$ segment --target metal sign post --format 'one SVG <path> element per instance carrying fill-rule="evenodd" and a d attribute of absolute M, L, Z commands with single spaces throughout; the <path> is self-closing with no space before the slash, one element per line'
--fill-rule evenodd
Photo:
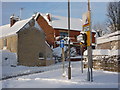
<path fill-rule="evenodd" d="M 65 62 L 64 64 L 65 59 L 64 52 L 64 48 L 62 48 L 62 57 L 63 69 L 63 77 L 65 77 Z"/>
<path fill-rule="evenodd" d="M 83 54 L 82 49 L 82 43 L 80 46 L 81 51 L 80 49 L 81 53 L 81 71 L 83 74 L 83 57 L 82 52 Z"/>
<path fill-rule="evenodd" d="M 64 40 L 60 40 L 60 48 L 62 48 L 62 57 L 63 69 L 63 77 L 65 77 L 65 66 L 64 61 L 65 61 L 64 48 Z"/>

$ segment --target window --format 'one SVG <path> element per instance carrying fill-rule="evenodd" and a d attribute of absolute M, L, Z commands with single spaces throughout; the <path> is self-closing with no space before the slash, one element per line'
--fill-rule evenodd
<path fill-rule="evenodd" d="M 61 39 L 62 38 L 63 38 L 69 35 L 68 34 L 67 32 L 60 32 Z"/>
<path fill-rule="evenodd" d="M 44 59 L 44 57 L 43 53 L 39 53 L 39 59 L 42 60 Z"/>
<path fill-rule="evenodd" d="M 4 43 L 3 44 L 5 48 L 7 45 L 7 39 L 4 39 Z"/>

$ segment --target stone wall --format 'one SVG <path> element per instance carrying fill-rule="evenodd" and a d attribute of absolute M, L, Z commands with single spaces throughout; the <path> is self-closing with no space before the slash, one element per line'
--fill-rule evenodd
<path fill-rule="evenodd" d="M 98 44 L 97 45 L 97 49 L 114 49 L 115 50 L 120 49 L 119 44 L 120 44 L 120 40 L 116 41 L 113 41 L 104 43 Z"/>
<path fill-rule="evenodd" d="M 52 58 L 52 54 L 50 54 L 49 53 L 52 53 L 52 51 L 50 47 L 48 49 L 48 47 L 45 42 L 45 37 L 43 32 L 34 27 L 30 27 L 24 30 L 20 30 L 22 31 L 18 32 L 18 61 L 19 65 L 32 66 L 45 66 L 49 64 L 46 64 L 47 59 L 46 61 L 48 54 L 51 56 L 49 57 Z M 40 52 L 43 56 L 42 58 L 44 59 L 41 59 L 39 55 L 40 55 Z M 55 63 L 51 63 L 48 65 L 53 64 Z"/>
<path fill-rule="evenodd" d="M 93 56 L 93 68 L 96 69 L 107 71 L 109 71 L 120 72 L 120 55 L 116 55 L 112 56 Z M 84 68 L 87 68 L 87 61 L 88 60 L 84 59 L 85 60 L 84 64 Z M 96 57 L 97 57 L 97 58 L 96 59 Z"/>

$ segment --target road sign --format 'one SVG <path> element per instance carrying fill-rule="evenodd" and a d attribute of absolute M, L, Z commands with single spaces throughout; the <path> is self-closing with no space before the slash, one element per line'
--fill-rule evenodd
<path fill-rule="evenodd" d="M 87 13 L 84 13 L 82 17 L 83 23 L 83 27 L 91 26 L 90 25 L 90 21 L 89 12 L 85 12 Z"/>
<path fill-rule="evenodd" d="M 87 31 L 87 46 L 90 46 L 91 44 L 90 32 L 90 31 L 91 30 Z"/>
<path fill-rule="evenodd" d="M 60 40 L 60 48 L 64 48 L 64 40 Z"/>

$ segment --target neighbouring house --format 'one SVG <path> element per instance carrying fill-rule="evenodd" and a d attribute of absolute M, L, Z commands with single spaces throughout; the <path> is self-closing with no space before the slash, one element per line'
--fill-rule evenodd
<path fill-rule="evenodd" d="M 68 18 L 66 17 L 61 16 L 57 16 L 49 14 L 41 14 L 41 20 L 39 24 L 41 26 L 44 31 L 46 35 L 47 40 L 50 44 L 52 46 L 55 48 L 59 46 L 60 39 L 63 37 L 67 37 L 68 35 Z M 78 18 L 70 18 L 71 20 L 70 35 L 70 40 L 73 45 L 71 46 L 74 47 L 75 47 L 78 55 L 80 52 L 80 48 L 79 44 L 80 45 L 77 41 L 77 36 L 81 34 L 80 31 L 81 33 L 82 27 L 82 20 Z M 97 33 L 93 32 L 92 33 L 92 39 L 95 44 L 95 34 Z M 47 23 L 48 25 L 49 26 L 45 27 L 44 23 Z M 49 27 L 49 31 L 48 29 Z"/>
<path fill-rule="evenodd" d="M 22 20 L 15 16 L 11 16 L 10 19 L 10 24 L 5 25 L 1 26 L 0 25 L 0 30 L 2 34 L 0 36 L 0 49 L 2 49 L 9 50 L 9 51 L 17 53 L 18 63 L 18 65 L 33 66 L 45 66 L 50 65 L 55 63 L 55 61 L 53 59 L 52 50 L 46 40 L 45 34 L 43 30 L 39 24 L 40 22 L 40 18 L 41 18 L 40 14 L 37 14 L 28 19 Z M 45 23 L 44 24 L 47 28 L 48 24 Z"/>

